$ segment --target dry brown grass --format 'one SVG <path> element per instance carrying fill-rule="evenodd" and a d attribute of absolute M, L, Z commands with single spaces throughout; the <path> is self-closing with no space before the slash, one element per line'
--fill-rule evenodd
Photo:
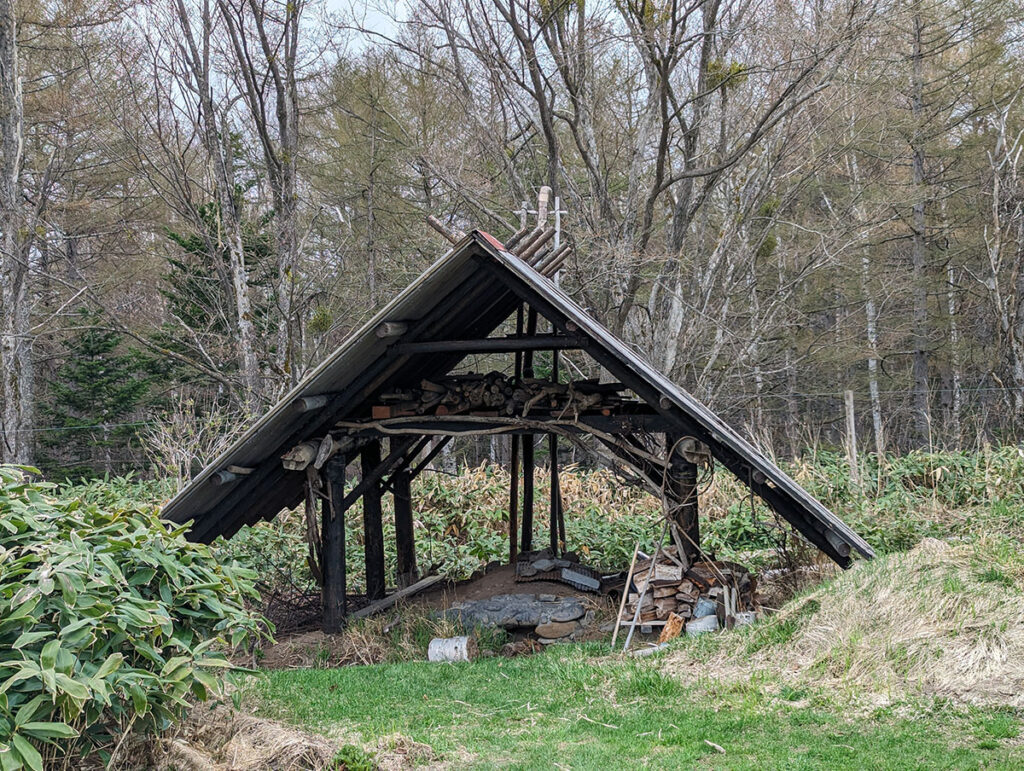
<path fill-rule="evenodd" d="M 273 721 L 238 713 L 225 706 L 212 707 L 196 705 L 188 718 L 172 735 L 151 739 L 139 754 L 137 767 L 157 771 L 316 771 L 332 768 L 331 762 L 342 743 Z"/>
<path fill-rule="evenodd" d="M 862 564 L 789 603 L 779 614 L 742 634 L 723 636 L 708 660 L 697 655 L 698 649 L 682 648 L 665 666 L 691 680 L 709 675 L 728 680 L 745 680 L 756 671 L 796 684 L 845 689 L 883 702 L 916 692 L 951 697 L 964 702 L 1024 707 L 1024 601 L 1018 561 L 1002 561 L 996 548 L 988 544 L 954 546 L 928 538 L 911 551 Z"/>
<path fill-rule="evenodd" d="M 365 665 L 421 659 L 425 658 L 428 641 L 435 637 L 449 637 L 466 633 L 455 620 L 434 616 L 429 610 L 413 605 L 401 605 L 388 613 L 357 621 L 338 634 L 326 635 L 319 631 L 312 631 L 288 637 L 265 648 L 258 662 L 262 669 L 308 668 L 328 668 L 352 665 Z"/>

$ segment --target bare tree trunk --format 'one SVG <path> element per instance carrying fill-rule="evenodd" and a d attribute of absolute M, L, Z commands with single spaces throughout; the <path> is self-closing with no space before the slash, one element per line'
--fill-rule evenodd
<path fill-rule="evenodd" d="M 34 230 L 21 195 L 21 177 L 23 154 L 23 106 L 18 56 L 16 11 L 12 0 L 0 0 L 0 150 L 2 154 L 0 161 L 0 270 L 0 397 L 2 408 L 0 415 L 0 462 L 26 464 L 31 462 L 31 432 L 33 424 L 33 378 L 29 295 L 28 291 L 29 265 L 28 259 Z"/>
<path fill-rule="evenodd" d="M 226 24 L 241 81 L 240 86 L 264 155 L 268 180 L 273 197 L 277 262 L 278 348 L 277 365 L 294 386 L 302 373 L 296 358 L 294 306 L 298 244 L 298 209 L 297 188 L 299 140 L 299 117 L 296 69 L 298 57 L 298 33 L 305 2 L 294 0 L 272 6 L 257 0 L 218 0 L 218 7 Z M 251 16 L 251 26 L 247 24 L 246 8 Z M 268 113 L 270 104 L 274 110 L 273 120 Z M 263 55 L 257 63 L 256 51 Z"/>
<path fill-rule="evenodd" d="M 917 442 L 923 446 L 929 444 L 931 431 L 928 363 L 928 320 L 926 215 L 925 210 L 925 153 L 923 132 L 924 116 L 924 79 L 922 46 L 923 20 L 918 7 L 913 16 L 913 35 L 911 108 L 914 122 L 914 134 L 912 140 L 912 178 L 914 197 L 912 209 L 912 241 L 913 299 L 912 322 L 913 355 L 912 362 L 914 423 Z"/>
<path fill-rule="evenodd" d="M 245 401 L 250 402 L 259 391 L 259 368 L 254 346 L 255 336 L 242 234 L 241 215 L 234 193 L 233 173 L 225 152 L 225 145 L 229 140 L 226 125 L 219 123 L 213 99 L 211 76 L 211 46 L 212 24 L 209 0 L 204 0 L 201 21 L 201 38 L 198 43 L 193 34 L 190 19 L 183 0 L 177 0 L 178 21 L 185 38 L 187 48 L 185 52 L 202 112 L 198 119 L 202 142 L 213 166 L 213 178 L 219 212 L 218 222 L 223 228 L 229 259 L 229 266 L 234 294 L 237 356 L 245 393 Z"/>
<path fill-rule="evenodd" d="M 866 333 L 868 348 L 868 365 L 869 390 L 875 448 L 879 463 L 884 459 L 885 444 L 878 374 L 879 370 L 878 335 L 877 327 L 878 321 L 878 312 L 871 283 L 872 269 L 870 253 L 868 247 L 861 247 L 861 285 L 865 303 Z M 851 172 L 851 178 L 856 196 L 860 198 L 861 188 L 860 173 L 856 156 L 852 150 L 849 155 L 849 165 Z M 859 203 L 854 210 L 862 224 L 867 217 Z"/>

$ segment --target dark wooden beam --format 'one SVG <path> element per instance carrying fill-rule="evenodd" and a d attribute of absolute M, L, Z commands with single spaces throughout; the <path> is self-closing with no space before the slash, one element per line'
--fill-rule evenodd
<path fill-rule="evenodd" d="M 491 353 L 551 350 L 579 349 L 583 342 L 582 338 L 572 335 L 537 335 L 530 337 L 485 338 L 472 340 L 443 340 L 402 343 L 393 347 L 397 352 L 410 355 L 429 353 Z"/>
<path fill-rule="evenodd" d="M 369 485 L 363 493 L 363 512 L 366 589 L 367 599 L 371 601 L 382 598 L 385 593 L 386 585 L 384 545 L 380 483 Z M 368 444 L 362 449 L 361 456 L 362 480 L 372 475 L 381 464 L 381 450 L 379 440 Z"/>
<path fill-rule="evenodd" d="M 520 552 L 527 552 L 532 550 L 532 540 L 534 505 L 534 472 L 535 468 L 534 459 L 534 442 L 531 434 L 523 438 L 522 455 L 523 478 L 522 485 L 523 489 L 522 502 L 522 530 Z"/>
<path fill-rule="evenodd" d="M 418 579 L 411 488 L 411 475 L 409 469 L 401 469 L 394 474 L 392 481 L 394 504 L 397 562 L 397 586 L 401 588 L 412 584 Z"/>
<path fill-rule="evenodd" d="M 323 575 L 322 598 L 322 630 L 329 634 L 340 632 L 344 625 L 347 608 L 346 599 L 345 510 L 340 504 L 344 497 L 346 458 L 343 454 L 334 456 L 327 464 L 326 471 L 330 494 L 330 501 L 324 504 L 322 510 L 322 561 Z"/>
<path fill-rule="evenodd" d="M 550 493 L 549 516 L 549 544 L 553 555 L 557 556 L 560 551 L 559 524 L 561 500 L 558 461 L 558 436 L 552 432 L 549 437 Z M 552 366 L 551 377 L 553 382 L 557 383 L 559 376 L 559 350 L 552 350 Z M 552 333 L 555 327 L 552 323 Z"/>
<path fill-rule="evenodd" d="M 385 475 L 390 473 L 400 466 L 408 464 L 422 449 L 430 439 L 426 437 L 409 436 L 396 439 L 389 455 L 371 471 L 365 474 L 360 481 L 345 497 L 342 505 L 346 508 L 350 506 L 372 486 L 377 485 Z"/>
<path fill-rule="evenodd" d="M 509 565 L 515 565 L 518 554 L 519 526 L 518 522 L 519 514 L 519 492 L 520 454 L 523 441 L 521 437 L 514 434 L 511 438 L 510 455 L 509 525 Z M 514 378 L 517 383 L 521 381 L 523 370 L 523 355 L 521 351 L 517 351 L 514 358 Z M 524 307 L 522 303 L 517 306 L 516 319 L 516 335 L 522 337 L 524 330 Z"/>

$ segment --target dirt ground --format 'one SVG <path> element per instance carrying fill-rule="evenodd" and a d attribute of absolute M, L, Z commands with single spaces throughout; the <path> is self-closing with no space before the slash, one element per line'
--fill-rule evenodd
<path fill-rule="evenodd" d="M 403 617 L 425 617 L 436 611 L 442 611 L 459 602 L 484 599 L 503 594 L 550 594 L 559 597 L 579 596 L 585 608 L 596 611 L 596 620 L 576 639 L 581 640 L 600 639 L 608 634 L 600 628 L 613 617 L 616 608 L 612 599 L 605 595 L 584 593 L 566 584 L 551 581 L 515 582 L 513 567 L 505 565 L 465 581 L 440 583 L 398 605 L 338 635 L 326 635 L 318 629 L 307 629 L 279 637 L 275 643 L 264 648 L 256 662 L 259 667 L 269 669 L 305 667 L 322 667 L 379 663 L 409 654 L 411 642 L 401 628 Z M 444 622 L 438 621 L 438 634 L 445 633 Z"/>

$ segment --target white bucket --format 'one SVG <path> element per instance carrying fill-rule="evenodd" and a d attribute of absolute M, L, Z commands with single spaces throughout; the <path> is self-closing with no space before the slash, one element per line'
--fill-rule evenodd
<path fill-rule="evenodd" d="M 428 648 L 428 660 L 432 662 L 447 662 L 470 661 L 476 656 L 477 648 L 475 640 L 467 635 L 449 638 L 435 638 L 430 641 Z"/>

